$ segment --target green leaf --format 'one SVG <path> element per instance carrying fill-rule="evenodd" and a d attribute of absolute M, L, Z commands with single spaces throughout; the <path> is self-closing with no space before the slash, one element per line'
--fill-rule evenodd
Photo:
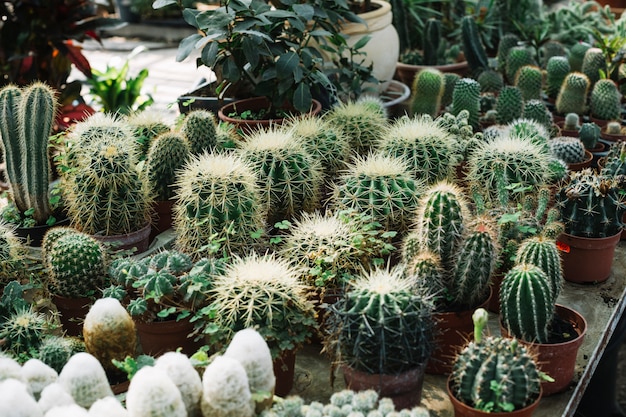
<path fill-rule="evenodd" d="M 201 52 L 201 61 L 206 65 L 212 69 L 216 64 L 218 55 L 219 46 L 217 42 L 211 42 L 205 46 Z"/>
<path fill-rule="evenodd" d="M 153 10 L 154 9 L 159 9 L 168 6 L 177 4 L 177 0 L 155 0 L 152 5 Z"/>
<path fill-rule="evenodd" d="M 176 57 L 176 62 L 181 62 L 184 60 L 194 51 L 196 42 L 203 37 L 199 34 L 193 34 L 188 36 L 182 40 L 179 44 Z"/>
<path fill-rule="evenodd" d="M 276 63 L 277 74 L 292 74 L 297 67 L 299 62 L 299 56 L 294 52 L 288 52 L 281 56 L 280 56 Z"/>
<path fill-rule="evenodd" d="M 354 44 L 352 48 L 355 50 L 358 50 L 362 48 L 370 41 L 371 37 L 370 35 L 365 35 Z"/>
<path fill-rule="evenodd" d="M 293 11 L 300 17 L 304 20 L 307 21 L 311 20 L 314 17 L 315 11 L 313 6 L 309 4 L 294 4 L 292 7 Z"/>

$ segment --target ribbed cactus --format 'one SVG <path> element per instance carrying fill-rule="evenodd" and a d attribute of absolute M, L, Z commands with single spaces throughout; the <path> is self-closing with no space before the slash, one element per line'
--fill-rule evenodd
<path fill-rule="evenodd" d="M 456 145 L 454 136 L 449 133 L 430 117 L 422 115 L 411 118 L 405 117 L 395 120 L 385 135 L 380 140 L 376 150 L 382 153 L 406 160 L 413 176 L 430 184 L 450 177 L 456 162 L 455 149 Z"/>
<path fill-rule="evenodd" d="M 590 47 L 585 53 L 580 71 L 586 75 L 589 79 L 592 88 L 601 77 L 601 72 L 607 75 L 607 67 L 606 58 L 602 50 L 596 47 Z"/>
<path fill-rule="evenodd" d="M 212 112 L 204 110 L 193 110 L 187 114 L 183 121 L 181 128 L 181 132 L 187 140 L 190 146 L 191 153 L 194 155 L 199 155 L 205 152 L 210 152 L 214 150 L 217 145 L 217 123 L 215 115 Z"/>
<path fill-rule="evenodd" d="M 542 71 L 538 66 L 532 65 L 523 65 L 517 72 L 515 80 L 515 84 L 521 91 L 523 100 L 526 101 L 533 99 L 540 99 L 543 87 L 543 75 Z"/>
<path fill-rule="evenodd" d="M 452 113 L 455 115 L 459 114 L 462 110 L 467 110 L 469 113 L 469 123 L 474 129 L 478 129 L 478 125 L 480 110 L 480 85 L 476 80 L 469 78 L 461 78 L 456 82 L 453 93 L 452 108 Z"/>
<path fill-rule="evenodd" d="M 430 18 L 425 22 L 422 37 L 423 65 L 430 66 L 438 65 L 438 54 L 439 48 L 443 34 L 442 23 L 440 19 L 434 18 Z"/>
<path fill-rule="evenodd" d="M 583 142 L 585 149 L 590 150 L 594 148 L 597 144 L 600 137 L 601 131 L 600 127 L 596 123 L 592 122 L 584 122 L 580 127 L 578 131 L 578 135 L 579 139 Z"/>
<path fill-rule="evenodd" d="M 49 272 L 51 290 L 54 294 L 66 297 L 85 297 L 94 296 L 104 283 L 105 273 L 105 255 L 102 246 L 91 236 L 76 230 L 67 230 L 60 235 L 51 231 L 45 235 L 43 245 L 49 249 L 45 251 L 45 257 L 44 262 Z"/>
<path fill-rule="evenodd" d="M 596 174 L 588 168 L 584 170 L 572 173 L 570 177 L 570 182 L 560 188 L 556 196 L 556 204 L 561 214 L 561 220 L 565 225 L 565 231 L 571 235 L 591 238 L 612 236 L 619 232 L 623 226 L 621 219 L 626 209 L 626 205 L 623 194 L 626 189 L 626 183 L 624 177 L 606 178 Z"/>
<path fill-rule="evenodd" d="M 489 407 L 491 412 L 499 412 L 506 411 L 500 407 L 511 404 L 515 410 L 526 407 L 536 400 L 540 392 L 540 377 L 537 365 L 532 354 L 515 339 L 488 337 L 483 337 L 482 332 L 487 323 L 488 313 L 483 309 L 477 309 L 473 316 L 474 322 L 474 341 L 470 342 L 456 357 L 451 375 L 452 385 L 452 393 L 457 399 L 473 408 L 483 409 Z M 495 383 L 498 389 L 492 389 Z"/>
<path fill-rule="evenodd" d="M 51 324 L 44 313 L 36 311 L 32 304 L 19 307 L 15 307 L 11 313 L 0 322 L 0 337 L 4 342 L 2 346 L 2 350 L 16 358 L 27 359 L 38 349 L 44 336 L 52 329 Z"/>
<path fill-rule="evenodd" d="M 406 265 L 406 274 L 412 281 L 412 286 L 418 293 L 432 296 L 436 306 L 445 302 L 446 292 L 450 284 L 449 274 L 445 273 L 442 267 L 440 258 L 432 252 L 426 249 L 419 250 L 419 240 L 416 233 L 407 235 L 403 243 L 403 260 Z"/>
<path fill-rule="evenodd" d="M 582 69 L 584 57 L 588 49 L 592 47 L 589 43 L 583 42 L 582 41 L 575 44 L 570 48 L 568 58 L 570 65 L 572 71 L 581 71 Z"/>
<path fill-rule="evenodd" d="M 514 337 L 531 342 L 548 343 L 548 327 L 551 323 L 554 315 L 554 308 L 555 298 L 552 288 L 553 284 L 544 271 L 540 267 L 533 264 L 518 264 L 505 275 L 500 288 L 500 312 L 502 324 Z"/>
<path fill-rule="evenodd" d="M 131 114 L 126 119 L 129 126 L 134 132 L 136 140 L 138 145 L 139 159 L 143 161 L 146 157 L 153 140 L 159 135 L 170 132 L 171 128 L 164 120 L 162 112 L 151 109 L 147 109 L 142 111 Z"/>
<path fill-rule="evenodd" d="M 212 361 L 205 370 L 202 377 L 202 382 L 203 388 L 201 400 L 202 416 L 225 417 L 254 417 L 255 406 L 249 386 L 249 381 L 244 367 L 239 361 L 233 358 L 217 355 Z M 145 401 L 150 401 L 147 397 Z"/>
<path fill-rule="evenodd" d="M 522 113 L 522 118 L 533 120 L 539 123 L 547 129 L 551 128 L 553 124 L 553 118 L 552 113 L 547 107 L 542 100 L 533 100 L 525 101 Z"/>
<path fill-rule="evenodd" d="M 339 209 L 353 209 L 371 216 L 373 220 L 381 223 L 384 229 L 402 232 L 408 229 L 412 220 L 413 214 L 424 184 L 413 177 L 406 160 L 381 153 L 377 153 L 362 157 L 358 157 L 355 161 L 340 178 L 333 193 L 332 204 Z"/>
<path fill-rule="evenodd" d="M 335 357 L 354 369 L 365 373 L 394 375 L 413 369 L 426 362 L 431 353 L 434 321 L 432 316 L 433 306 L 431 298 L 412 291 L 412 280 L 405 277 L 403 267 L 399 266 L 392 269 L 377 269 L 356 278 L 341 300 L 331 307 L 331 325 L 336 338 L 331 339 L 330 346 Z"/>
<path fill-rule="evenodd" d="M 84 351 L 84 344 L 81 349 L 77 350 L 76 346 L 78 342 L 83 343 L 76 339 L 58 336 L 50 335 L 42 340 L 39 350 L 38 359 L 54 369 L 58 372 L 60 372 L 72 355 L 80 351 Z"/>
<path fill-rule="evenodd" d="M 498 123 L 503 124 L 507 124 L 520 117 L 521 117 L 523 109 L 523 99 L 521 90 L 515 86 L 504 86 L 498 96 L 496 104 L 497 118 Z"/>
<path fill-rule="evenodd" d="M 411 110 L 414 115 L 427 114 L 434 118 L 439 112 L 441 108 L 441 100 L 444 92 L 445 84 L 443 73 L 437 69 L 433 68 L 424 68 L 417 73 L 413 81 L 412 87 Z"/>
<path fill-rule="evenodd" d="M 501 73 L 495 70 L 488 69 L 481 72 L 477 79 L 481 87 L 481 93 L 499 93 L 504 86 L 504 82 L 503 77 Z"/>
<path fill-rule="evenodd" d="M 517 251 L 515 262 L 517 264 L 531 264 L 539 267 L 545 273 L 549 280 L 551 291 L 555 300 L 560 294 L 563 284 L 563 273 L 560 255 L 556 243 L 555 239 L 542 235 L 530 237 L 523 241 Z"/>
<path fill-rule="evenodd" d="M 563 56 L 554 56 L 548 60 L 546 68 L 546 82 L 545 89 L 546 93 L 549 98 L 556 99 L 557 96 L 563 82 L 568 73 L 572 71 L 568 58 Z"/>
<path fill-rule="evenodd" d="M 187 417 L 188 415 L 180 392 L 173 381 L 170 379 L 165 371 L 152 366 L 145 366 L 137 371 L 130 383 L 126 397 L 126 407 L 130 416 L 135 417 Z"/>
<path fill-rule="evenodd" d="M 602 176 L 611 178 L 620 175 L 626 175 L 626 141 L 618 141 L 611 146 L 607 155 L 605 163 L 601 171 Z"/>
<path fill-rule="evenodd" d="M 586 75 L 580 72 L 571 72 L 564 79 L 556 100 L 556 111 L 564 115 L 568 113 L 576 113 L 580 115 L 584 114 L 586 110 L 587 95 L 590 88 L 590 80 Z"/>
<path fill-rule="evenodd" d="M 444 75 L 444 92 L 442 96 L 441 103 L 442 108 L 445 108 L 452 104 L 453 98 L 453 94 L 456 83 L 462 77 L 458 74 L 449 72 L 445 72 Z"/>
<path fill-rule="evenodd" d="M 174 207 L 174 227 L 177 233 L 176 246 L 183 252 L 191 254 L 196 258 L 203 258 L 205 247 L 215 240 L 225 238 L 224 247 L 235 252 L 247 250 L 254 242 L 250 235 L 264 228 L 266 213 L 252 168 L 237 155 L 204 154 L 190 160 L 180 174 L 176 185 L 179 191 L 178 200 Z"/>
<path fill-rule="evenodd" d="M 83 328 L 83 335 L 85 343 L 86 351 L 98 359 L 107 372 L 112 373 L 119 372 L 112 360 L 124 361 L 127 356 L 135 357 L 137 340 L 136 335 L 135 323 L 127 311 L 116 298 L 99 298 L 90 308 L 85 318 Z"/>
<path fill-rule="evenodd" d="M 619 90 L 617 85 L 612 79 L 600 79 L 594 84 L 589 97 L 591 115 L 601 120 L 620 120 L 622 105 L 621 106 L 622 95 Z"/>
<path fill-rule="evenodd" d="M 100 362 L 91 354 L 84 352 L 79 352 L 72 356 L 59 374 L 58 381 L 65 391 L 70 394 L 76 403 L 81 406 L 88 409 L 95 401 L 113 395 L 106 373 Z"/>
<path fill-rule="evenodd" d="M 269 225 L 285 219 L 291 219 L 298 213 L 303 211 L 310 212 L 320 206 L 320 192 L 323 178 L 319 162 L 313 159 L 301 141 L 289 131 L 278 128 L 259 129 L 245 138 L 245 142 L 240 146 L 242 158 L 248 162 L 256 174 L 263 205 L 267 208 Z"/>
<path fill-rule="evenodd" d="M 462 48 L 470 69 L 472 71 L 478 72 L 483 70 L 489 68 L 489 64 L 486 51 L 482 43 L 475 17 L 471 15 L 465 15 L 461 20 L 461 34 Z"/>
<path fill-rule="evenodd" d="M 168 200 L 176 195 L 176 191 L 174 187 L 177 173 L 184 165 L 190 157 L 191 153 L 190 147 L 186 139 L 181 134 L 174 132 L 171 132 L 162 134 L 154 139 L 151 144 L 147 153 L 147 159 L 145 165 L 145 171 L 148 178 L 148 185 L 155 201 L 163 201 Z"/>
<path fill-rule="evenodd" d="M 506 57 L 506 67 L 505 71 L 506 77 L 509 83 L 514 84 L 519 70 L 524 66 L 529 65 L 536 65 L 531 50 L 526 46 L 513 46 L 509 51 Z"/>
<path fill-rule="evenodd" d="M 550 150 L 551 154 L 569 164 L 583 162 L 586 156 L 584 145 L 580 139 L 575 137 L 570 137 L 560 136 L 551 139 L 549 142 Z"/>
<path fill-rule="evenodd" d="M 0 92 L 0 129 L 6 166 L 6 173 L 10 187 L 11 200 L 22 214 L 30 209 L 34 211 L 32 216 L 38 225 L 44 224 L 53 213 L 49 203 L 49 186 L 51 170 L 48 152 L 48 139 L 52 132 L 57 107 L 56 94 L 52 88 L 41 82 L 36 82 L 22 89 L 13 85 L 5 86 Z"/>

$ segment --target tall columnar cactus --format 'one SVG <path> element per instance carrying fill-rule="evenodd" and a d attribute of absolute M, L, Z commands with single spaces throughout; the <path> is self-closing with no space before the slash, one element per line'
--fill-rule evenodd
<path fill-rule="evenodd" d="M 461 78 L 456 82 L 453 93 L 452 108 L 452 114 L 457 115 L 463 110 L 467 110 L 469 113 L 469 123 L 474 129 L 478 128 L 479 117 L 480 113 L 480 85 L 476 80 L 469 78 Z"/>
<path fill-rule="evenodd" d="M 49 272 L 51 291 L 57 295 L 65 297 L 84 297 L 93 296 L 98 289 L 104 284 L 105 270 L 105 256 L 102 246 L 90 235 L 69 228 L 62 234 L 48 232 L 44 238 L 44 246 L 48 248 L 45 252 L 44 262 Z"/>
<path fill-rule="evenodd" d="M 520 117 L 521 117 L 523 109 L 523 99 L 521 90 L 515 86 L 506 86 L 502 88 L 496 103 L 497 119 L 498 123 L 503 124 L 507 124 Z"/>
<path fill-rule="evenodd" d="M 67 393 L 69 393 L 77 404 L 88 409 L 95 402 L 100 399 L 113 395 L 106 373 L 100 362 L 91 354 L 84 352 L 79 352 L 72 356 L 59 374 L 58 381 Z"/>
<path fill-rule="evenodd" d="M 522 118 L 533 120 L 539 123 L 547 129 L 551 129 L 553 122 L 553 118 L 552 113 L 547 107 L 542 100 L 532 100 L 528 100 L 528 101 L 524 103 L 524 107 L 522 113 Z"/>
<path fill-rule="evenodd" d="M 508 329 L 512 336 L 531 342 L 548 343 L 548 328 L 554 316 L 555 297 L 552 288 L 553 283 L 543 270 L 538 266 L 530 264 L 519 264 L 514 267 L 505 275 L 500 288 L 500 311 L 502 324 Z"/>
<path fill-rule="evenodd" d="M 135 357 L 137 340 L 136 335 L 135 323 L 125 308 L 114 298 L 99 298 L 91 307 L 84 320 L 83 333 L 86 351 L 98 359 L 106 371 L 113 373 L 118 370 L 112 360 L 124 361 L 127 356 Z"/>
<path fill-rule="evenodd" d="M 417 116 L 412 118 L 400 118 L 393 123 L 385 135 L 381 138 L 377 147 L 378 151 L 388 155 L 406 160 L 414 177 L 422 180 L 429 184 L 450 177 L 456 164 L 455 151 L 455 138 L 429 116 Z"/>
<path fill-rule="evenodd" d="M 170 126 L 164 121 L 162 113 L 152 109 L 148 109 L 129 115 L 127 118 L 128 125 L 134 132 L 138 147 L 139 157 L 140 160 L 144 160 L 146 157 L 153 140 L 159 135 L 170 132 L 171 130 Z"/>
<path fill-rule="evenodd" d="M 339 209 L 353 209 L 371 216 L 376 221 L 381 223 L 386 230 L 406 231 L 410 225 L 420 195 L 423 187 L 422 182 L 415 179 L 410 170 L 405 159 L 377 153 L 362 157 L 358 157 L 354 163 L 349 166 L 347 171 L 340 177 L 333 193 L 332 204 Z"/>
<path fill-rule="evenodd" d="M 500 73 L 505 74 L 506 70 L 506 62 L 510 49 L 518 45 L 520 41 L 519 37 L 513 33 L 507 33 L 500 38 L 498 45 L 496 58 L 497 60 L 497 69 Z"/>
<path fill-rule="evenodd" d="M 442 108 L 446 108 L 448 106 L 452 104 L 453 98 L 453 94 L 456 83 L 462 77 L 458 74 L 449 72 L 445 72 L 444 75 L 444 92 L 442 96 L 441 103 Z"/>
<path fill-rule="evenodd" d="M 5 86 L 0 92 L 0 135 L 2 139 L 7 178 L 10 185 L 11 200 L 22 214 L 30 209 L 34 210 L 32 216 L 38 224 L 44 224 L 53 213 L 49 203 L 50 160 L 48 153 L 48 139 L 51 133 L 56 115 L 57 103 L 55 93 L 52 88 L 41 82 L 36 82 L 22 89 L 13 85 Z"/>
<path fill-rule="evenodd" d="M 583 65 L 584 57 L 588 49 L 589 49 L 593 46 L 588 43 L 582 41 L 575 44 L 570 48 L 568 58 L 570 65 L 572 71 L 581 71 Z"/>
<path fill-rule="evenodd" d="M 174 382 L 170 379 L 165 371 L 152 366 L 145 366 L 137 371 L 130 383 L 126 397 L 126 407 L 130 416 L 135 417 L 184 417 L 188 416 L 181 394 Z"/>
<path fill-rule="evenodd" d="M 506 71 L 505 69 L 506 78 L 510 84 L 514 84 L 519 70 L 524 66 L 529 65 L 536 65 L 531 50 L 526 46 L 521 45 L 519 46 L 513 46 L 509 51 L 506 58 Z"/>
<path fill-rule="evenodd" d="M 533 99 L 540 99 L 543 86 L 543 75 L 542 71 L 538 66 L 532 65 L 525 65 L 519 69 L 516 75 L 515 84 L 521 91 L 523 100 L 526 101 Z"/>
<path fill-rule="evenodd" d="M 550 151 L 551 154 L 569 164 L 583 162 L 586 156 L 584 145 L 580 139 L 576 137 L 570 137 L 560 136 L 554 138 L 549 141 Z"/>
<path fill-rule="evenodd" d="M 626 175 L 626 141 L 619 141 L 610 146 L 604 166 L 601 171 L 601 175 L 605 177 L 612 178 L 621 175 Z"/>
<path fill-rule="evenodd" d="M 570 177 L 570 182 L 560 188 L 556 196 L 556 204 L 561 214 L 561 220 L 565 225 L 565 231 L 571 235 L 591 238 L 613 236 L 623 228 L 622 219 L 623 214 L 626 210 L 626 204 L 623 194 L 626 189 L 626 183 L 623 177 L 607 178 L 596 174 L 588 168 L 581 171 L 572 173 Z"/>
<path fill-rule="evenodd" d="M 554 238 L 542 235 L 529 237 L 522 242 L 517 251 L 515 261 L 516 264 L 531 264 L 537 266 L 545 273 L 549 280 L 551 291 L 555 300 L 557 299 L 561 291 L 563 284 L 563 273 L 560 255 Z"/>
<path fill-rule="evenodd" d="M 323 178 L 319 162 L 311 157 L 303 143 L 294 135 L 290 131 L 277 128 L 271 128 L 263 130 L 259 130 L 248 136 L 241 146 L 242 157 L 250 164 L 257 176 L 257 183 L 261 192 L 262 204 L 266 206 L 270 225 L 285 219 L 290 219 L 302 211 L 310 212 L 319 207 L 320 203 L 320 191 Z"/>
<path fill-rule="evenodd" d="M 249 235 L 263 229 L 265 223 L 266 211 L 262 204 L 261 196 L 253 169 L 240 157 L 234 155 L 204 154 L 197 157 L 192 157 L 181 172 L 176 185 L 179 191 L 177 202 L 174 207 L 174 227 L 177 232 L 176 246 L 183 252 L 191 254 L 198 258 L 202 257 L 204 248 L 214 240 L 225 238 L 224 246 L 234 252 L 243 251 L 254 242 Z"/>
<path fill-rule="evenodd" d="M 585 149 L 590 150 L 594 148 L 597 144 L 600 137 L 601 131 L 600 127 L 596 123 L 592 122 L 586 122 L 582 124 L 578 132 L 579 139 L 584 143 Z"/>
<path fill-rule="evenodd" d="M 621 118 L 621 114 L 622 104 L 621 106 L 622 95 L 619 90 L 616 83 L 610 79 L 601 79 L 594 84 L 589 98 L 591 115 L 602 120 L 618 120 Z"/>
<path fill-rule="evenodd" d="M 169 133 L 165 133 L 155 138 L 152 142 L 147 153 L 147 159 L 145 165 L 145 171 L 148 178 L 148 185 L 155 201 L 163 201 L 168 200 L 176 195 L 175 187 L 177 172 L 181 170 L 191 155 L 190 146 L 186 139 L 181 134 L 174 132 Z"/>
<path fill-rule="evenodd" d="M 555 103 L 557 112 L 564 115 L 568 113 L 576 113 L 580 115 L 584 114 L 586 111 L 586 104 L 588 92 L 590 88 L 590 80 L 586 75 L 580 72 L 571 72 L 565 77 Z"/>
<path fill-rule="evenodd" d="M 593 87 L 598 80 L 600 80 L 601 72 L 607 75 L 607 67 L 606 58 L 603 51 L 599 48 L 595 47 L 590 47 L 585 53 L 580 71 L 589 77 L 591 87 Z"/>
<path fill-rule="evenodd" d="M 548 60 L 546 68 L 546 82 L 545 89 L 546 93 L 549 98 L 556 99 L 561 86 L 565 78 L 572 70 L 568 58 L 563 56 L 554 56 Z"/>
<path fill-rule="evenodd" d="M 489 64 L 486 52 L 481 40 L 476 21 L 474 16 L 466 15 L 461 19 L 461 32 L 462 48 L 470 69 L 477 72 L 489 68 Z"/>
<path fill-rule="evenodd" d="M 424 68 L 415 75 L 412 87 L 411 110 L 413 114 L 417 115 L 422 114 L 427 114 L 434 118 L 439 113 L 441 106 L 441 99 L 444 92 L 445 82 L 443 73 L 437 69 L 433 68 Z"/>
<path fill-rule="evenodd" d="M 438 65 L 438 52 L 442 37 L 443 37 L 442 31 L 442 23 L 440 19 L 434 18 L 429 18 L 425 23 L 422 35 L 423 65 L 430 66 Z"/>
<path fill-rule="evenodd" d="M 215 116 L 212 112 L 205 110 L 192 110 L 184 119 L 181 128 L 181 132 L 188 141 L 192 155 L 199 155 L 205 152 L 210 152 L 214 150 L 217 145 L 217 122 Z"/>
<path fill-rule="evenodd" d="M 412 291 L 413 281 L 405 277 L 403 268 L 399 266 L 392 269 L 376 269 L 357 278 L 346 292 L 342 300 L 331 307 L 331 326 L 337 329 L 336 340 L 331 340 L 330 345 L 335 355 L 353 369 L 371 374 L 382 374 L 393 375 L 413 369 L 425 363 L 429 357 L 432 346 L 433 328 L 434 323 L 432 316 L 433 306 L 431 298 Z"/>
<path fill-rule="evenodd" d="M 474 339 L 456 357 L 451 375 L 453 395 L 462 402 L 474 408 L 483 408 L 493 404 L 492 412 L 499 412 L 504 411 L 501 407 L 512 405 L 515 410 L 523 408 L 535 401 L 540 391 L 540 377 L 538 367 L 531 353 L 515 339 L 496 337 L 483 337 L 482 332 L 487 323 L 488 313 L 483 309 L 477 309 L 473 315 L 474 325 Z M 492 389 L 494 382 L 499 386 L 497 390 Z"/>
<path fill-rule="evenodd" d="M 501 73 L 495 70 L 491 69 L 487 69 L 480 73 L 477 79 L 481 87 L 481 93 L 499 93 L 504 85 L 504 81 L 503 77 Z"/>

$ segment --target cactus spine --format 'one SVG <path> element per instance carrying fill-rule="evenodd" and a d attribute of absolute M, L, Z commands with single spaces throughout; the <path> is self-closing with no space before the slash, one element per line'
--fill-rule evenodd
<path fill-rule="evenodd" d="M 479 127 L 480 101 L 480 85 L 476 80 L 469 78 L 461 78 L 456 82 L 453 93 L 452 108 L 452 114 L 457 115 L 463 110 L 467 110 L 469 113 L 469 123 L 475 130 Z"/>
<path fill-rule="evenodd" d="M 565 78 L 572 70 L 568 59 L 563 56 L 554 56 L 548 60 L 546 68 L 546 93 L 549 98 L 556 99 L 558 93 Z"/>
<path fill-rule="evenodd" d="M 522 242 L 517 251 L 515 262 L 517 264 L 531 264 L 539 267 L 545 273 L 549 280 L 552 294 L 554 299 L 557 299 L 561 291 L 563 284 L 563 274 L 561 260 L 554 238 L 540 235 L 528 238 Z"/>
<path fill-rule="evenodd" d="M 518 70 L 515 80 L 515 84 L 521 91 L 523 100 L 526 101 L 533 99 L 540 99 L 543 86 L 543 75 L 541 70 L 538 66 L 532 65 L 525 65 Z"/>
<path fill-rule="evenodd" d="M 502 88 L 496 102 L 497 120 L 499 124 L 506 124 L 511 122 L 520 117 L 521 117 L 523 109 L 523 99 L 521 90 L 515 86 L 506 86 Z"/>
<path fill-rule="evenodd" d="M 581 115 L 585 113 L 587 96 L 590 86 L 590 80 L 586 75 L 580 72 L 571 72 L 565 77 L 555 103 L 557 111 L 561 114 L 574 113 Z"/>
<path fill-rule="evenodd" d="M 190 146 L 190 150 L 193 155 L 199 155 L 205 152 L 210 152 L 214 150 L 217 144 L 217 122 L 213 113 L 205 110 L 194 110 L 189 112 L 183 121 L 181 132 L 187 140 Z"/>
<path fill-rule="evenodd" d="M 184 137 L 178 133 L 172 132 L 170 133 L 165 133 L 155 138 L 152 142 L 147 153 L 147 159 L 145 167 L 146 173 L 148 177 L 148 183 L 155 200 L 160 201 L 170 200 L 176 193 L 173 186 L 176 182 L 176 177 L 177 173 L 184 165 L 191 155 L 191 151 L 188 143 Z"/>
<path fill-rule="evenodd" d="M 417 73 L 414 79 L 412 87 L 413 94 L 411 100 L 411 109 L 414 115 L 427 114 L 434 118 L 439 113 L 441 106 L 441 100 L 444 92 L 445 82 L 442 72 L 434 68 L 425 68 Z"/>
<path fill-rule="evenodd" d="M 48 154 L 48 141 L 56 114 L 57 104 L 54 91 L 44 83 L 36 82 L 22 89 L 12 85 L 5 86 L 0 92 L 0 130 L 4 151 L 4 159 L 6 163 L 6 172 L 11 189 L 11 197 L 18 210 L 23 213 L 30 209 L 34 210 L 32 217 L 39 224 L 44 224 L 52 214 L 48 196 L 50 169 L 50 164 Z"/>
<path fill-rule="evenodd" d="M 593 87 L 589 98 L 591 115 L 601 120 L 619 120 L 621 117 L 621 102 L 622 96 L 615 82 L 610 79 L 601 79 L 596 82 Z"/>

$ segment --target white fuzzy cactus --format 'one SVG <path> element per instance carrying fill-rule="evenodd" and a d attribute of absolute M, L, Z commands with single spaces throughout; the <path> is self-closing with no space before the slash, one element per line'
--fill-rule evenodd
<path fill-rule="evenodd" d="M 58 406 L 49 410 L 43 417 L 88 417 L 88 413 L 87 410 L 83 408 L 76 404 L 72 404 L 68 405 Z"/>
<path fill-rule="evenodd" d="M 32 358 L 23 364 L 22 369 L 22 375 L 35 399 L 39 400 L 41 393 L 46 386 L 57 381 L 58 377 L 58 373 L 52 368 L 40 360 Z"/>
<path fill-rule="evenodd" d="M 28 388 L 24 382 L 14 379 L 6 379 L 0 383 L 0 416 L 5 417 L 42 417 L 43 414 L 37 403 L 28 390 Z"/>
<path fill-rule="evenodd" d="M 98 400 L 93 404 L 89 410 L 89 417 L 127 417 L 129 416 L 128 412 L 116 398 L 111 397 L 108 397 Z"/>
<path fill-rule="evenodd" d="M 73 398 L 78 405 L 87 409 L 97 400 L 109 396 L 114 396 L 104 369 L 99 361 L 92 355 L 86 352 L 81 352 L 73 355 L 64 367 L 59 375 L 58 381 L 63 387 Z"/>
<path fill-rule="evenodd" d="M 140 369 L 132 379 L 127 393 L 126 402 L 126 406 L 130 417 L 187 417 L 187 412 L 180 392 L 173 381 L 172 381 L 164 370 L 149 366 Z"/>
<path fill-rule="evenodd" d="M 201 403 L 202 412 L 205 417 L 252 417 L 254 414 L 255 406 L 251 394 L 247 375 L 243 365 L 237 360 L 231 357 L 217 356 L 205 370 L 203 377 L 203 393 Z"/>
<path fill-rule="evenodd" d="M 0 357 L 0 381 L 8 379 L 14 379 L 19 380 L 25 382 L 22 374 L 22 370 L 20 364 L 12 358 L 6 357 Z"/>
<path fill-rule="evenodd" d="M 41 393 L 40 398 L 38 402 L 39 407 L 43 413 L 45 413 L 52 408 L 66 405 L 75 404 L 75 402 L 71 395 L 57 382 L 55 382 L 45 387 Z"/>
<path fill-rule="evenodd" d="M 236 333 L 230 343 L 224 354 L 225 357 L 229 357 L 237 360 L 242 364 L 246 372 L 251 393 L 266 392 L 273 396 L 276 381 L 273 369 L 273 363 L 269 347 L 262 336 L 254 328 L 247 328 Z"/>
<path fill-rule="evenodd" d="M 201 378 L 198 372 L 193 366 L 190 360 L 185 354 L 178 352 L 166 352 L 155 361 L 155 368 L 164 370 L 169 377 L 179 389 L 189 417 L 198 417 L 200 414 L 200 401 L 202 394 L 202 383 Z"/>

